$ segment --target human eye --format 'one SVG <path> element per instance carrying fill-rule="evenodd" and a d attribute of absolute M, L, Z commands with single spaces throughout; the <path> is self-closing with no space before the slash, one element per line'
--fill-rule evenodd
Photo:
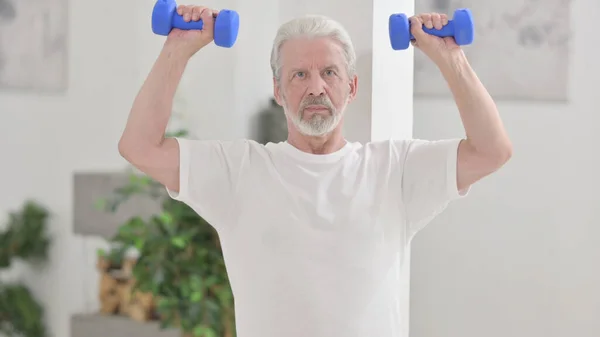
<path fill-rule="evenodd" d="M 328 70 L 325 70 L 324 75 L 330 77 L 328 76 L 333 76 L 335 75 L 335 71 L 331 69 L 326 69 Z"/>

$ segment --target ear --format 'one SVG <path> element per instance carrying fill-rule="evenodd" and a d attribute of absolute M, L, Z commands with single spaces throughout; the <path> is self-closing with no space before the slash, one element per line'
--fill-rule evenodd
<path fill-rule="evenodd" d="M 349 99 L 350 101 L 354 100 L 357 94 L 358 86 L 358 77 L 355 75 L 350 82 L 349 85 L 350 92 L 349 93 Z"/>
<path fill-rule="evenodd" d="M 274 76 L 273 79 L 273 94 L 276 101 L 280 106 L 283 106 L 282 103 L 281 97 L 280 86 L 278 83 L 276 78 Z"/>

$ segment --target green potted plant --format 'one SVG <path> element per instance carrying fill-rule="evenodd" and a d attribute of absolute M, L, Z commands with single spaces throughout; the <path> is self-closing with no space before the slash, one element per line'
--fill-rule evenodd
<path fill-rule="evenodd" d="M 112 240 L 125 250 L 133 247 L 138 253 L 138 259 L 132 271 L 135 282 L 134 291 L 151 292 L 157 299 L 157 311 L 162 328 L 177 327 L 183 332 L 184 336 L 207 337 L 235 337 L 233 298 L 218 236 L 213 227 L 188 206 L 181 202 L 171 199 L 162 185 L 150 178 L 132 171 L 128 184 L 117 189 L 111 198 L 101 200 L 101 207 L 112 212 L 116 211 L 120 205 L 134 195 L 142 195 L 149 198 L 158 198 L 162 205 L 162 211 L 147 219 L 133 217 L 123 224 Z M 186 135 L 185 130 L 174 134 L 178 136 Z M 114 255 L 122 256 L 122 252 Z"/>
<path fill-rule="evenodd" d="M 0 267 L 4 273 L 14 266 L 13 262 L 17 259 L 35 264 L 45 262 L 50 244 L 50 239 L 46 232 L 49 213 L 44 207 L 34 201 L 26 201 L 20 211 L 10 213 L 8 225 L 4 231 L 0 233 Z M 0 333 L 9 336 L 45 337 L 47 333 L 44 321 L 44 310 L 27 287 L 16 280 L 1 280 L 0 285 Z"/>

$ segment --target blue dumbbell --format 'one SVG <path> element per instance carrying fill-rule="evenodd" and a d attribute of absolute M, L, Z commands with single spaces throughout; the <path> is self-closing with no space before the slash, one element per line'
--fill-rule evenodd
<path fill-rule="evenodd" d="M 201 30 L 204 25 L 202 20 L 196 21 L 185 22 L 182 16 L 178 14 L 176 10 L 177 6 L 175 0 L 157 0 L 152 13 L 152 29 L 155 34 L 166 36 L 170 33 L 173 28 L 184 30 Z M 214 41 L 216 45 L 223 47 L 229 48 L 233 46 L 237 39 L 239 28 L 239 14 L 232 10 L 220 10 L 215 20 L 214 29 Z"/>
<path fill-rule="evenodd" d="M 458 45 L 467 45 L 472 43 L 474 39 L 474 24 L 472 15 L 470 9 L 462 8 L 456 10 L 452 19 L 442 29 L 438 30 L 434 28 L 431 29 L 424 27 L 424 31 L 429 34 L 440 37 L 453 37 Z M 414 39 L 410 31 L 410 23 L 407 14 L 399 13 L 401 14 L 392 14 L 389 18 L 389 33 L 392 49 L 397 50 L 403 50 L 409 48 L 410 41 Z"/>

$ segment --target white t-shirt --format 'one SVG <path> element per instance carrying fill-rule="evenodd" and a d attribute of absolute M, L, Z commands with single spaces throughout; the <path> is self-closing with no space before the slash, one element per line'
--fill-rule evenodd
<path fill-rule="evenodd" d="M 333 154 L 316 155 L 303 152 L 286 142 L 263 145 L 250 140 L 216 141 L 177 139 L 180 146 L 180 193 L 169 192 L 170 196 L 187 204 L 216 228 L 219 234 L 236 305 L 235 310 L 238 337 L 408 337 L 409 280 L 410 242 L 415 234 L 446 207 L 449 202 L 467 194 L 457 191 L 456 172 L 459 139 L 436 141 L 411 140 L 374 142 L 365 144 L 349 143 Z"/>

